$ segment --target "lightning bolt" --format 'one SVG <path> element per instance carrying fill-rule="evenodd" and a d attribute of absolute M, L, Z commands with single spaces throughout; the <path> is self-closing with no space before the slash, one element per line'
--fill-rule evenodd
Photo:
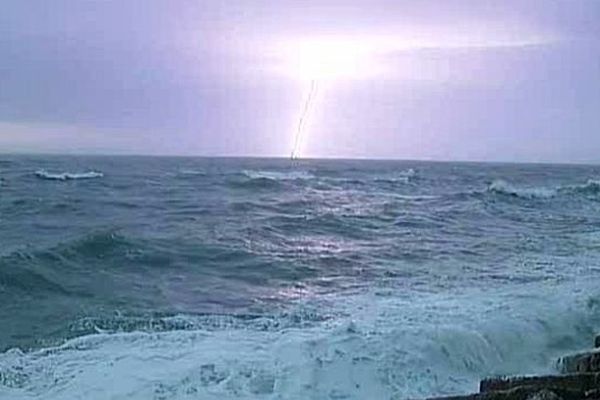
<path fill-rule="evenodd" d="M 291 154 L 291 159 L 293 160 L 298 158 L 299 154 L 299 148 L 302 141 L 303 134 L 305 130 L 306 122 L 318 90 L 318 82 L 315 78 L 311 82 L 308 96 L 306 100 L 301 114 L 299 119 L 295 136 L 294 145 Z"/>

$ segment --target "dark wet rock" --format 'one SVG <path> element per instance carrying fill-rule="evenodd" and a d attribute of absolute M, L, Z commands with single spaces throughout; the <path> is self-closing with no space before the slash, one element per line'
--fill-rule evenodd
<path fill-rule="evenodd" d="M 427 400 L 600 400 L 600 335 L 595 338 L 596 350 L 569 355 L 560 358 L 557 363 L 562 375 L 499 377 L 488 378 L 480 381 L 480 392 L 476 394 L 431 398 Z"/>
<path fill-rule="evenodd" d="M 550 390 L 544 389 L 543 389 L 528 397 L 527 400 L 562 400 L 557 394 Z"/>
<path fill-rule="evenodd" d="M 428 400 L 534 400 L 532 399 L 539 400 L 581 400 L 585 399 L 585 391 L 581 390 L 567 389 L 544 389 L 553 393 L 554 397 L 534 397 L 537 395 L 541 396 L 540 392 L 545 390 L 531 386 L 524 386 L 522 387 L 518 387 L 508 390 L 493 391 L 469 395 L 464 396 L 444 397 L 434 398 Z"/>
<path fill-rule="evenodd" d="M 548 388 L 555 388 L 570 389 L 584 391 L 600 388 L 600 373 L 585 373 L 581 374 L 556 375 L 542 376 L 516 377 L 507 377 L 491 378 L 485 379 L 480 382 L 480 393 L 502 390 L 508 390 L 517 387 L 527 386 L 539 389 Z"/>
<path fill-rule="evenodd" d="M 558 362 L 559 369 L 564 373 L 579 373 L 600 372 L 600 350 L 595 350 L 562 357 Z"/>

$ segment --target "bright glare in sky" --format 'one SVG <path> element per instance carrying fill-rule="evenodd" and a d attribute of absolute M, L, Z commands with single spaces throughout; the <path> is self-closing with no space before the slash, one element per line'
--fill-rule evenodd
<path fill-rule="evenodd" d="M 330 35 L 290 38 L 277 42 L 273 50 L 279 62 L 278 69 L 287 76 L 304 81 L 311 80 L 325 81 L 373 78 L 391 72 L 386 66 L 385 56 L 400 52 L 406 52 L 425 49 L 469 49 L 523 47 L 532 46 L 550 42 L 551 38 L 526 33 L 520 34 L 497 33 L 491 30 L 478 35 L 467 32 L 407 31 L 403 33 L 366 35 Z M 421 71 L 413 71 L 416 76 Z"/>
<path fill-rule="evenodd" d="M 296 79 L 327 81 L 343 79 L 354 79 L 370 77 L 377 74 L 380 67 L 376 61 L 377 46 L 369 41 L 358 38 L 326 37 L 301 40 L 294 42 L 288 42 L 280 46 L 284 60 L 286 73 Z"/>
<path fill-rule="evenodd" d="M 354 37 L 327 36 L 323 37 L 316 37 L 282 43 L 276 51 L 283 56 L 284 63 L 282 67 L 285 74 L 304 82 L 312 82 L 298 121 L 295 129 L 291 154 L 292 159 L 302 156 L 307 127 L 316 98 L 320 83 L 343 80 L 372 78 L 382 72 L 382 65 L 378 61 L 378 56 L 390 46 L 385 40 L 375 40 L 371 37 Z"/>
<path fill-rule="evenodd" d="M 418 29 L 386 34 L 300 36 L 279 40 L 271 50 L 277 61 L 276 68 L 280 73 L 311 87 L 301 110 L 293 135 L 292 158 L 302 156 L 305 139 L 310 133 L 308 127 L 318 90 L 324 83 L 364 79 L 376 79 L 386 76 L 399 76 L 399 71 L 412 77 L 427 76 L 424 72 L 410 65 L 401 65 L 391 56 L 398 53 L 412 53 L 413 59 L 419 57 L 418 50 L 431 49 L 437 50 L 480 49 L 526 47 L 548 42 L 548 38 L 530 34 L 519 35 L 514 32 L 495 32 L 493 28 L 480 30 L 476 33 L 458 30 L 446 32 L 432 29 Z M 442 73 L 446 68 L 440 67 Z"/>

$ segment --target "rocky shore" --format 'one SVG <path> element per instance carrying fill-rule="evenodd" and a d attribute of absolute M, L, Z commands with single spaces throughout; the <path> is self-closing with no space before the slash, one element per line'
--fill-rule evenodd
<path fill-rule="evenodd" d="M 433 398 L 428 400 L 600 400 L 600 335 L 595 338 L 595 348 L 588 351 L 567 355 L 557 360 L 557 375 L 535 376 L 499 377 L 488 378 L 481 381 L 479 393 L 461 396 L 443 397 Z"/>

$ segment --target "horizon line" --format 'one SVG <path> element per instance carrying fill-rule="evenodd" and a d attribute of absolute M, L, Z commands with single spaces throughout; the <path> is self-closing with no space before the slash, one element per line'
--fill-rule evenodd
<path fill-rule="evenodd" d="M 440 163 L 486 164 L 546 165 L 583 166 L 600 166 L 600 161 L 593 162 L 563 161 L 531 161 L 499 160 L 476 160 L 454 159 L 422 159 L 375 157 L 347 157 L 339 156 L 299 157 L 291 161 L 288 156 L 278 155 L 207 155 L 165 154 L 135 153 L 99 153 L 77 152 L 64 153 L 52 152 L 23 152 L 19 151 L 11 152 L 6 152 L 0 151 L 0 156 L 37 156 L 68 157 L 137 157 L 160 158 L 190 158 L 223 159 L 267 159 L 288 160 L 292 163 L 296 163 L 304 161 L 378 161 L 401 162 Z"/>

